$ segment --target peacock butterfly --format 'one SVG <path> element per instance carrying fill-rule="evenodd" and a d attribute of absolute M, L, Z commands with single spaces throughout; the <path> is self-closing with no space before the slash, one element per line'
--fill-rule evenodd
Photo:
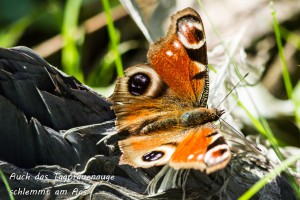
<path fill-rule="evenodd" d="M 122 138 L 118 144 L 123 154 L 120 159 L 120 164 L 126 164 L 136 167 L 148 168 L 154 166 L 168 164 L 175 169 L 194 169 L 211 173 L 226 166 L 231 157 L 230 149 L 219 129 L 212 122 L 219 119 L 224 111 L 213 108 L 207 108 L 207 103 L 209 88 L 209 79 L 206 40 L 202 21 L 197 12 L 190 8 L 187 8 L 178 12 L 171 17 L 171 24 L 165 37 L 151 45 L 147 55 L 150 64 L 141 64 L 128 68 L 125 73 L 125 77 L 119 77 L 113 95 L 109 98 L 113 103 L 112 107 L 116 114 L 116 129 Z"/>

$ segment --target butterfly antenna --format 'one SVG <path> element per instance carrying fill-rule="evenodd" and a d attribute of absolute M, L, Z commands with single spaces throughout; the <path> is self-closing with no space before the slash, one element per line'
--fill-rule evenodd
<path fill-rule="evenodd" d="M 241 132 L 236 129 L 231 125 L 223 119 L 221 117 L 220 120 L 221 120 L 235 132 L 248 143 L 249 143 L 251 147 L 258 151 L 260 153 L 261 153 L 261 149 L 258 147 L 257 146 L 255 143 L 247 139 Z"/>
<path fill-rule="evenodd" d="M 249 74 L 250 73 L 246 73 L 243 77 L 231 90 L 224 98 L 219 104 L 217 107 L 218 108 L 226 99 L 233 91 Z"/>

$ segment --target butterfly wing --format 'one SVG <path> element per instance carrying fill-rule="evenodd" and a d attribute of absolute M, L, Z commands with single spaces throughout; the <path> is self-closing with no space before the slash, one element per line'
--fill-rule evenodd
<path fill-rule="evenodd" d="M 169 165 L 175 169 L 194 169 L 210 173 L 222 168 L 227 165 L 231 157 L 231 155 L 229 147 L 221 133 L 213 123 L 206 123 L 205 125 L 189 129 L 188 130 L 178 129 L 163 131 L 150 135 L 135 136 L 119 141 L 120 148 L 123 153 L 120 159 L 120 164 L 128 164 L 134 167 L 138 167 L 147 168 L 162 165 L 169 163 Z"/>
<path fill-rule="evenodd" d="M 169 162 L 170 166 L 176 169 L 188 169 L 193 168 L 202 171 L 206 171 L 206 173 L 210 173 L 222 168 L 230 161 L 231 155 L 229 147 L 222 135 L 220 131 L 211 123 L 205 123 L 207 124 L 197 127 L 188 130 L 185 137 L 179 143 Z"/>
<path fill-rule="evenodd" d="M 172 16 L 172 22 L 166 37 L 151 45 L 147 56 L 151 65 L 155 70 L 163 81 L 182 99 L 185 101 L 191 102 L 197 106 L 205 107 L 207 102 L 209 84 L 208 79 L 207 56 L 206 38 L 202 21 L 199 15 L 192 9 L 188 8 L 178 12 Z"/>
<path fill-rule="evenodd" d="M 168 131 L 155 132 L 155 134 L 148 135 L 134 136 L 119 141 L 119 146 L 123 154 L 120 159 L 120 164 L 128 164 L 134 167 L 138 167 L 147 168 L 155 166 L 163 165 L 168 163 L 175 150 L 176 150 L 178 137 L 182 137 L 180 134 L 181 130 L 166 130 Z"/>
<path fill-rule="evenodd" d="M 127 131 L 133 135 L 140 134 L 141 129 L 152 122 L 158 121 L 163 118 L 165 119 L 172 118 L 175 111 L 179 109 L 178 105 L 172 102 L 173 97 L 168 94 L 168 87 L 164 84 L 152 67 L 146 64 L 129 67 L 125 72 L 125 77 L 119 77 L 117 81 L 114 93 L 110 98 L 113 104 L 112 108 L 113 108 L 117 116 L 116 125 L 118 131 L 120 132 Z"/>

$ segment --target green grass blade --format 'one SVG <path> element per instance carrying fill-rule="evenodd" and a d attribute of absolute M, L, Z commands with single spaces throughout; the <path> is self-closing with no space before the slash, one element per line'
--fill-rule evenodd
<path fill-rule="evenodd" d="M 236 99 L 238 104 L 246 113 L 257 130 L 268 139 L 270 143 L 277 155 L 280 159 L 283 159 L 283 157 L 278 148 L 279 142 L 274 136 L 274 135 L 271 130 L 264 118 L 260 117 L 258 118 L 260 119 L 256 119 L 248 109 L 243 105 L 241 101 L 238 100 L 236 96 L 235 97 Z"/>
<path fill-rule="evenodd" d="M 295 88 L 294 89 L 293 96 L 293 100 L 295 107 L 295 118 L 298 128 L 300 128 L 300 82 L 299 80 Z"/>
<path fill-rule="evenodd" d="M 300 130 L 300 81 L 298 81 L 293 91 L 292 99 L 295 107 L 295 113 L 294 111 L 295 116 L 295 120 L 298 127 Z M 288 42 L 293 45 L 296 49 L 300 50 L 300 36 L 292 32 L 291 32 L 283 27 L 280 27 L 280 32 L 282 33 L 282 37 Z"/>
<path fill-rule="evenodd" d="M 281 37 L 293 46 L 299 51 L 300 51 L 300 37 L 297 33 L 296 35 L 295 33 L 290 31 L 284 27 L 280 26 L 279 28 L 280 34 L 281 32 Z"/>
<path fill-rule="evenodd" d="M 244 105 L 238 100 L 238 104 L 247 114 L 258 131 L 266 137 L 270 143 L 274 151 L 280 160 L 283 161 L 284 158 L 278 147 L 279 142 L 278 141 L 275 137 L 272 131 L 267 122 L 263 117 L 259 116 L 259 119 L 256 119 Z M 287 177 L 289 181 L 289 182 L 294 190 L 295 194 L 300 197 L 300 192 L 297 184 L 292 176 L 288 173 L 287 172 Z M 235 98 L 237 99 L 236 95 Z"/>
<path fill-rule="evenodd" d="M 283 142 L 281 142 L 276 139 L 272 131 L 267 122 L 264 118 L 260 116 L 256 119 L 242 103 L 236 98 L 239 106 L 244 109 L 244 110 L 248 115 L 256 129 L 267 138 L 275 152 L 281 161 L 282 160 L 284 159 L 278 147 L 278 145 Z M 287 68 L 287 66 L 282 45 L 280 38 L 280 34 L 279 27 L 276 17 L 276 12 L 275 14 L 274 8 L 272 13 L 274 29 L 276 37 L 277 44 L 279 51 L 281 64 L 282 66 L 283 76 L 288 97 L 291 98 L 293 91 L 292 86 Z M 213 24 L 210 19 L 209 19 L 213 27 L 214 31 L 219 38 L 225 49 L 225 53 L 230 56 L 226 47 L 220 36 L 219 32 Z M 296 194 L 298 195 L 297 191 L 298 187 L 293 178 L 290 174 L 288 174 L 288 178 Z M 233 64 L 236 70 L 238 76 L 241 77 L 241 76 L 233 60 L 230 60 L 231 64 Z M 198 4 L 199 3 L 201 8 L 206 12 L 201 0 L 198 0 Z M 210 17 L 207 14 L 208 18 Z"/>
<path fill-rule="evenodd" d="M 114 26 L 112 17 L 111 16 L 109 1 L 107 0 L 102 0 L 103 7 L 106 15 L 108 32 L 110 39 L 112 50 L 114 52 L 115 56 L 115 62 L 118 76 L 124 76 L 123 67 L 123 66 L 120 54 L 118 50 L 118 39 L 117 32 Z"/>
<path fill-rule="evenodd" d="M 90 72 L 87 78 L 87 83 L 89 86 L 96 87 L 102 87 L 111 84 L 113 77 L 113 72 L 114 68 L 112 67 L 115 62 L 116 58 L 114 53 L 111 48 L 103 57 L 99 62 L 95 68 Z M 125 42 L 124 42 L 119 45 L 118 48 L 119 53 L 122 55 L 131 50 L 141 48 L 145 48 L 147 45 L 140 41 L 130 40 Z"/>
<path fill-rule="evenodd" d="M 273 1 L 271 1 L 270 4 L 272 12 L 273 22 L 273 26 L 275 34 L 277 46 L 279 51 L 280 62 L 282 67 L 282 71 L 284 83 L 286 90 L 288 98 L 290 99 L 292 98 L 293 90 L 291 81 L 288 70 L 287 65 L 287 64 L 284 53 L 281 40 L 281 36 L 279 28 L 279 25 L 276 16 L 276 12 L 273 5 Z"/>
<path fill-rule="evenodd" d="M 238 199 L 241 200 L 247 200 L 251 198 L 254 195 L 265 185 L 271 180 L 273 179 L 279 174 L 283 171 L 290 165 L 294 163 L 298 160 L 300 159 L 300 155 L 296 155 L 289 158 L 282 162 L 283 163 L 279 165 L 274 168 L 271 172 L 261 179 L 256 183 L 246 192 Z"/>
<path fill-rule="evenodd" d="M 77 28 L 80 8 L 81 6 L 82 0 L 68 0 L 66 3 L 64 13 L 62 27 L 62 36 L 65 44 L 62 50 L 62 65 L 63 69 L 65 72 L 74 76 L 80 81 L 83 81 L 83 74 L 81 70 L 80 69 L 80 56 L 79 52 L 77 48 L 75 33 Z"/>
<path fill-rule="evenodd" d="M 101 59 L 98 64 L 89 74 L 87 80 L 87 84 L 92 87 L 99 87 L 108 85 L 112 81 L 114 74 L 114 68 L 112 67 L 115 62 L 115 55 L 113 51 L 111 50 L 109 50 Z"/>
<path fill-rule="evenodd" d="M 213 71 L 215 73 L 217 73 L 217 69 L 216 68 L 215 69 L 213 65 L 209 64 L 208 65 L 209 69 Z"/>
<path fill-rule="evenodd" d="M 0 171 L 0 176 L 8 192 L 10 200 L 14 200 L 14 197 L 12 193 L 11 194 L 11 189 L 3 172 L 2 171 L 1 169 Z"/>

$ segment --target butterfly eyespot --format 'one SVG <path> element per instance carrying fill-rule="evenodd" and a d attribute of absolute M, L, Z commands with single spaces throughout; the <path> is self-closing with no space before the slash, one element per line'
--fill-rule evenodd
<path fill-rule="evenodd" d="M 142 157 L 143 159 L 143 161 L 148 162 L 155 161 L 163 157 L 165 153 L 161 151 L 152 151 L 147 153 Z"/>
<path fill-rule="evenodd" d="M 203 46 L 204 42 L 205 44 L 205 39 L 203 31 L 203 28 L 200 22 L 196 19 L 192 17 L 188 16 L 187 16 L 178 20 L 177 25 L 177 33 L 179 37 L 179 39 L 183 44 L 186 48 L 191 49 L 198 49 Z"/>
<path fill-rule="evenodd" d="M 150 84 L 150 80 L 149 76 L 143 73 L 138 73 L 131 76 L 128 82 L 128 90 L 131 94 L 135 96 L 139 96 L 145 93 L 147 90 Z"/>

